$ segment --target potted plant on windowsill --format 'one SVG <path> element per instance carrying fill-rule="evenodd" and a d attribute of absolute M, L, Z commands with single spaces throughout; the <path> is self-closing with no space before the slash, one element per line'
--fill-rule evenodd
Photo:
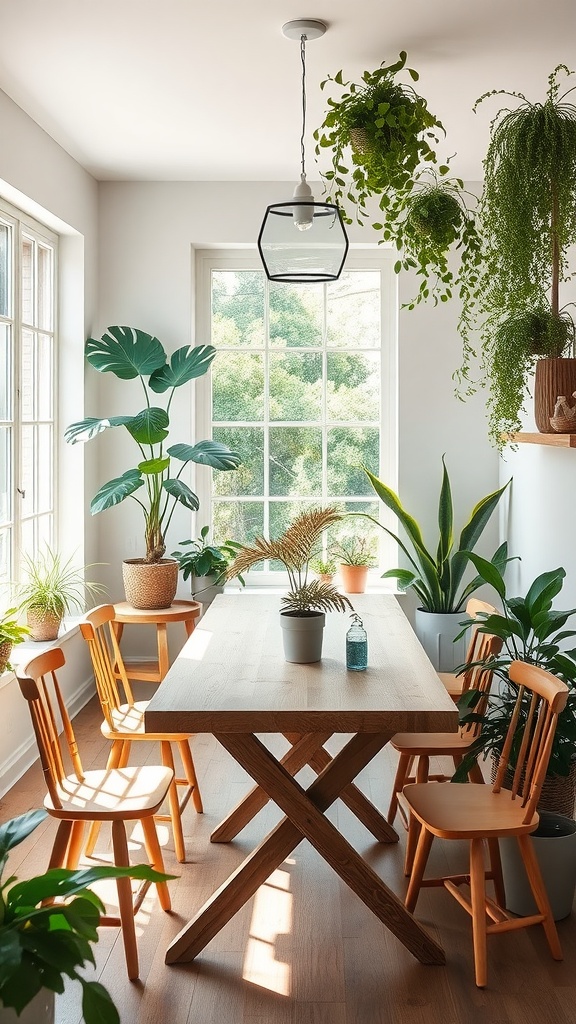
<path fill-rule="evenodd" d="M 226 573 L 227 579 L 232 579 L 264 561 L 279 561 L 284 567 L 288 575 L 290 591 L 281 598 L 281 622 L 286 661 L 303 664 L 319 661 L 321 657 L 323 632 L 326 612 L 353 609 L 349 599 L 338 592 L 332 584 L 309 578 L 310 562 L 325 530 L 342 520 L 343 515 L 337 506 L 332 505 L 325 508 L 314 507 L 301 513 L 277 541 L 258 537 L 252 545 L 242 546 Z"/>
<path fill-rule="evenodd" d="M 351 594 L 365 593 L 369 569 L 375 565 L 375 560 L 370 549 L 370 542 L 368 538 L 355 536 L 344 536 L 333 544 L 333 552 L 337 561 L 344 591 Z"/>
<path fill-rule="evenodd" d="M 18 615 L 19 609 L 14 607 L 8 609 L 0 615 L 0 675 L 7 670 L 13 670 L 9 660 L 13 647 L 26 639 L 29 634 L 29 629 L 18 622 Z"/>
<path fill-rule="evenodd" d="M 18 589 L 20 608 L 27 612 L 27 621 L 31 639 L 38 641 L 49 641 L 57 639 L 62 619 L 66 613 L 70 614 L 74 608 L 84 612 L 86 596 L 92 597 L 106 592 L 106 588 L 101 584 L 85 580 L 84 570 L 93 566 L 78 568 L 73 566 L 71 558 L 65 562 L 59 554 L 48 546 L 35 557 L 23 555 L 23 567 L 27 578 Z"/>
<path fill-rule="evenodd" d="M 208 543 L 209 525 L 201 527 L 199 539 L 179 541 L 181 547 L 187 549 L 172 552 L 172 556 L 176 559 L 185 581 L 190 579 L 192 597 L 201 601 L 204 606 L 208 606 L 217 594 L 223 593 L 226 571 L 242 546 L 237 542 L 228 540 L 218 545 Z M 243 579 L 239 577 L 241 584 Z"/>
<path fill-rule="evenodd" d="M 480 381 L 488 385 L 489 434 L 500 449 L 508 433 L 522 429 L 520 415 L 528 393 L 528 384 L 535 369 L 535 417 L 539 431 L 552 432 L 550 421 L 558 395 L 570 396 L 576 388 L 576 360 L 574 356 L 574 324 L 566 306 L 560 306 L 560 284 L 573 276 L 569 256 L 576 239 L 576 107 L 565 99 L 574 87 L 560 94 L 560 74 L 574 74 L 561 64 L 550 74 L 545 102 L 530 102 L 522 93 L 494 90 L 481 96 L 474 107 L 495 94 L 513 98 L 517 107 L 503 106 L 492 120 L 490 140 L 484 163 L 484 183 L 479 209 L 483 243 L 482 268 L 476 291 L 481 334 L 479 357 Z M 468 374 L 474 355 L 465 343 L 461 383 L 466 382 L 468 395 L 476 389 Z"/>
<path fill-rule="evenodd" d="M 310 567 L 318 576 L 321 582 L 326 583 L 332 583 L 332 582 L 337 570 L 337 566 L 335 560 L 331 557 L 322 558 L 318 557 L 310 560 Z"/>
<path fill-rule="evenodd" d="M 469 563 L 469 552 L 475 547 L 509 482 L 477 503 L 462 530 L 456 548 L 454 534 L 454 514 L 450 481 L 443 456 L 442 461 L 443 470 L 438 509 L 439 536 L 436 552 L 426 546 L 419 523 L 405 509 L 396 493 L 367 469 L 365 470 L 378 496 L 397 517 L 405 531 L 407 544 L 388 528 L 382 527 L 396 542 L 411 566 L 391 569 L 382 575 L 382 579 L 395 579 L 402 590 L 412 589 L 421 603 L 416 611 L 415 630 L 435 668 L 441 672 L 451 672 L 465 660 L 466 642 L 462 637 L 459 643 L 453 643 L 461 632 L 462 611 L 468 599 L 485 582 L 480 575 L 464 583 L 465 571 Z M 507 547 L 506 542 L 496 550 L 491 560 L 494 565 L 503 570 L 508 560 Z"/>
<path fill-rule="evenodd" d="M 144 516 L 145 558 L 125 560 L 123 568 L 127 602 L 138 608 L 157 608 L 169 606 L 176 594 L 178 563 L 173 559 L 165 559 L 166 544 L 165 537 L 177 504 L 196 512 L 199 506 L 198 497 L 182 479 L 183 470 L 190 462 L 224 471 L 235 470 L 240 463 L 240 456 L 217 441 L 203 440 L 194 444 L 180 443 L 165 446 L 169 436 L 170 408 L 176 389 L 207 373 L 216 351 L 211 345 L 185 346 L 175 351 L 169 360 L 159 339 L 135 328 L 112 326 L 99 340 L 87 339 L 85 350 L 87 360 L 99 373 L 112 372 L 121 380 L 140 379 L 146 403 L 145 408 L 136 414 L 87 419 L 71 424 L 64 433 L 69 443 L 86 442 L 109 428 L 124 427 L 137 445 L 140 457 L 136 466 L 104 484 L 91 501 L 90 509 L 93 516 L 131 497 L 140 507 Z M 165 395 L 164 408 L 154 405 L 155 396 Z"/>
<path fill-rule="evenodd" d="M 125 868 L 110 866 L 87 867 L 76 870 L 50 869 L 43 874 L 21 882 L 12 877 L 2 882 L 2 876 L 10 851 L 26 839 L 48 814 L 45 810 L 29 811 L 0 825 L 0 1024 L 51 1024 L 54 1020 L 54 993 L 63 993 L 67 978 L 78 981 L 82 987 L 82 1013 L 85 1024 L 119 1024 L 120 1018 L 107 990 L 98 982 L 86 980 L 80 971 L 94 960 L 91 944 L 98 941 L 97 926 L 105 907 L 89 887 L 96 881 L 126 876 L 153 881 L 168 878 L 146 865 L 136 865 Z M 54 898 L 66 898 L 66 903 L 55 903 Z"/>

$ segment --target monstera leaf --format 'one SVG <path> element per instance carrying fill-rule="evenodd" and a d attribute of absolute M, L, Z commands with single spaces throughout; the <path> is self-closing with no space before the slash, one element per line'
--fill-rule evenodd
<path fill-rule="evenodd" d="M 115 478 L 104 484 L 98 491 L 91 502 L 90 509 L 92 516 L 120 503 L 142 486 L 144 482 L 138 469 L 132 469 L 125 472 L 121 477 Z"/>
<path fill-rule="evenodd" d="M 72 424 L 67 427 L 64 432 L 65 440 L 69 443 L 74 444 L 78 442 L 87 442 L 100 433 L 109 428 L 128 424 L 132 422 L 135 417 L 129 416 L 119 416 L 101 419 L 90 417 Z"/>
<path fill-rule="evenodd" d="M 91 338 L 86 342 L 85 353 L 88 361 L 98 372 L 111 372 L 121 379 L 126 380 L 149 375 L 163 366 L 166 361 L 166 355 L 160 340 L 135 328 L 120 326 L 111 326 L 99 341 Z"/>
<path fill-rule="evenodd" d="M 216 354 L 216 349 L 208 345 L 201 345 L 194 347 L 183 347 L 179 349 L 171 356 L 170 363 L 163 366 L 152 374 L 149 381 L 149 388 L 156 393 L 162 393 L 171 388 L 179 387 L 193 379 L 204 375 L 208 370 Z"/>
<path fill-rule="evenodd" d="M 205 465 L 221 470 L 229 470 L 236 469 L 240 465 L 241 459 L 238 453 L 231 451 L 224 445 L 219 442 L 211 440 L 204 440 L 193 446 L 184 444 L 177 444 L 172 446 L 167 450 L 169 455 L 183 462 L 193 461 L 198 464 Z"/>
<path fill-rule="evenodd" d="M 130 434 L 139 444 L 152 445 L 161 443 L 168 435 L 169 418 L 165 409 L 153 407 L 142 411 L 125 423 Z"/>
<path fill-rule="evenodd" d="M 183 505 L 187 508 L 193 511 L 197 511 L 199 507 L 199 500 L 196 494 L 181 480 L 174 478 L 169 478 L 163 482 L 163 486 L 164 490 L 174 497 Z"/>

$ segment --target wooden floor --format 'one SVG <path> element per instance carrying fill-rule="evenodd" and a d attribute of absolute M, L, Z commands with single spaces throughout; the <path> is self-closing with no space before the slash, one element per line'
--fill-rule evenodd
<path fill-rule="evenodd" d="M 576 916 L 558 923 L 565 961 L 557 964 L 549 956 L 540 927 L 489 939 L 489 988 L 481 991 L 474 986 L 469 917 L 443 889 L 429 889 L 421 896 L 416 914 L 442 943 L 447 953 L 447 967 L 422 967 L 336 876 L 304 841 L 250 902 L 190 965 L 165 966 L 165 947 L 189 917 L 221 883 L 276 820 L 279 814 L 268 806 L 232 845 L 209 844 L 209 833 L 251 784 L 236 764 L 208 735 L 194 740 L 194 753 L 206 812 L 199 817 L 189 804 L 184 819 L 188 861 L 182 866 L 175 861 L 171 834 L 165 825 L 159 825 L 167 869 L 180 876 L 171 885 L 173 913 L 162 913 L 151 890 L 137 918 L 141 976 L 137 984 L 127 981 L 118 929 L 101 929 L 94 975 L 110 990 L 124 1024 L 394 1024 L 574 1024 L 576 1020 Z M 399 895 L 405 892 L 402 862 L 404 840 L 393 846 L 377 844 L 342 804 L 330 812 L 353 844 Z M 26 878 L 45 869 L 55 827 L 49 820 L 11 854 L 10 871 Z M 100 714 L 93 700 L 74 721 L 85 768 L 104 765 L 107 749 L 99 733 Z M 0 804 L 1 820 L 41 805 L 44 793 L 41 774 L 36 764 Z M 393 753 L 383 752 L 358 779 L 363 789 L 379 806 L 387 806 L 393 767 Z M 439 873 L 465 868 L 465 849 L 458 844 L 436 842 L 431 861 Z M 57 1024 L 80 1024 L 80 986 L 71 982 L 64 996 L 57 998 Z M 155 747 L 140 744 L 140 754 L 159 764 Z M 140 838 L 135 833 L 131 847 L 135 861 L 143 859 Z M 107 836 L 103 836 L 95 855 L 107 858 Z M 99 892 L 114 905 L 114 885 Z"/>

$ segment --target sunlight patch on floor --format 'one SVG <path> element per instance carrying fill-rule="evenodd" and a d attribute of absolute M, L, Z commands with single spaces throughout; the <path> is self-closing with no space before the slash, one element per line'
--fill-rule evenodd
<path fill-rule="evenodd" d="M 289 890 L 290 884 L 290 874 L 278 868 L 269 879 L 256 893 L 243 969 L 243 979 L 281 995 L 289 996 L 291 989 L 291 965 L 277 959 L 275 946 L 279 935 L 288 935 L 292 928 L 292 895 Z"/>

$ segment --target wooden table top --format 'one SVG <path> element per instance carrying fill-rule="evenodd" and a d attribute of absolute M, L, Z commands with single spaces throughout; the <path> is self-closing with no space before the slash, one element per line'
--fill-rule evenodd
<path fill-rule="evenodd" d="M 363 619 L 368 637 L 368 670 L 354 673 L 345 668 L 345 634 L 351 622 L 347 614 L 327 613 L 322 661 L 308 665 L 295 665 L 284 661 L 277 595 L 242 593 L 217 597 L 180 652 L 148 706 L 145 729 L 157 732 L 322 732 L 457 731 L 458 713 L 394 596 L 378 594 L 354 595 L 353 606 Z"/>
<path fill-rule="evenodd" d="M 124 624 L 132 623 L 133 624 L 144 623 L 157 624 L 184 621 L 198 617 L 201 611 L 201 604 L 196 601 L 175 600 L 170 607 L 159 609 L 136 609 L 126 601 L 114 603 L 115 616 L 116 620 Z"/>

